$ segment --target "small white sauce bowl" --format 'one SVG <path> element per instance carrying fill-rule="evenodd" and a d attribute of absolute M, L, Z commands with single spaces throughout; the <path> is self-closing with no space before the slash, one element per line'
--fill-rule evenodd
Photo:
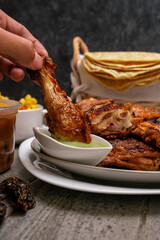
<path fill-rule="evenodd" d="M 39 127 L 34 127 L 33 129 L 35 136 L 39 143 L 43 151 L 43 152 L 52 157 L 58 158 L 59 159 L 66 160 L 72 162 L 78 163 L 95 166 L 105 158 L 109 153 L 112 149 L 112 145 L 106 140 L 98 136 L 91 134 L 91 138 L 93 142 L 94 141 L 100 142 L 106 145 L 106 147 L 88 148 L 76 147 L 63 144 L 51 137 L 51 135 L 46 129 Z"/>
<path fill-rule="evenodd" d="M 42 105 L 38 105 L 39 107 L 35 109 L 23 110 L 18 110 L 17 119 L 16 117 L 16 122 L 15 139 L 16 143 L 20 143 L 22 141 L 26 139 L 34 136 L 33 129 L 33 127 L 39 127 L 43 125 L 44 119 L 44 114 L 46 113 L 46 109 L 44 109 Z"/>

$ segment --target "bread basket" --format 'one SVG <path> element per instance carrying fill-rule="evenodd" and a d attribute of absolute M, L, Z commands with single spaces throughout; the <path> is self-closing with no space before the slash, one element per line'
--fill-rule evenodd
<path fill-rule="evenodd" d="M 87 73 L 82 64 L 82 59 L 84 58 L 85 54 L 89 52 L 88 46 L 86 44 L 80 37 L 75 37 L 73 40 L 73 57 L 71 61 L 71 65 L 72 71 L 70 75 L 71 78 L 72 90 L 71 96 L 72 100 L 76 101 L 76 102 L 86 98 L 92 97 L 99 98 L 112 98 L 119 102 L 127 102 L 140 103 L 144 106 L 156 107 L 158 108 L 159 107 L 160 97 L 160 82 L 158 81 L 155 83 L 148 86 L 136 88 L 133 87 L 124 91 L 118 91 L 105 87 L 95 78 Z"/>

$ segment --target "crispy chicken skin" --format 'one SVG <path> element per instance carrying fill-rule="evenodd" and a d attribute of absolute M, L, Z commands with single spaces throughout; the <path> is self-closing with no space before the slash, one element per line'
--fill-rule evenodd
<path fill-rule="evenodd" d="M 144 108 L 141 106 L 137 104 L 133 104 L 129 103 L 123 104 L 114 103 L 113 99 L 100 100 L 93 98 L 89 98 L 91 99 L 86 99 L 79 102 L 75 104 L 78 108 L 86 112 L 86 113 L 91 121 L 91 130 L 93 134 L 96 134 L 106 138 L 121 138 L 127 136 L 132 130 L 136 128 L 137 124 L 145 120 L 146 119 L 151 119 L 160 117 L 160 112 L 158 112 L 153 109 Z"/>
<path fill-rule="evenodd" d="M 159 149 L 160 147 L 160 122 L 157 118 L 157 120 L 153 120 L 147 121 L 142 122 L 137 125 L 136 130 L 135 128 L 132 132 L 134 135 L 139 137 L 145 142 L 158 147 Z"/>
<path fill-rule="evenodd" d="M 100 167 L 111 167 L 115 166 L 120 168 L 136 170 L 141 170 L 154 171 L 158 170 L 160 163 L 160 153 L 157 149 L 157 148 L 144 143 L 141 141 L 131 138 L 127 139 L 123 139 L 125 140 L 119 139 L 110 140 L 111 145 L 112 144 L 113 148 L 106 158 L 97 165 Z"/>
<path fill-rule="evenodd" d="M 47 123 L 49 130 L 57 139 L 62 137 L 71 141 L 78 141 L 88 143 L 91 141 L 90 132 L 91 134 L 90 123 L 88 116 L 74 105 L 71 100 L 67 95 L 66 92 L 62 91 L 57 82 L 54 71 L 55 67 L 54 63 L 53 63 L 51 58 L 45 57 L 43 60 L 43 67 L 37 71 L 27 70 L 28 74 L 32 80 L 36 80 L 40 83 L 44 97 L 45 106 L 48 112 L 46 116 Z"/>
<path fill-rule="evenodd" d="M 77 103 L 74 104 L 78 106 L 78 108 L 79 108 L 87 113 L 90 113 L 88 112 L 95 110 L 93 109 L 98 109 L 102 108 L 102 109 L 104 108 L 105 110 L 105 107 L 110 105 L 110 104 L 114 103 L 114 100 L 112 99 L 102 99 L 88 98 L 90 99 L 85 99 Z"/>

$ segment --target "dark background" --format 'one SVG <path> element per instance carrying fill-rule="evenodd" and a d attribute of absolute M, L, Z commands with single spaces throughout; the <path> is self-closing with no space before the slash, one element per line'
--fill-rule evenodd
<path fill-rule="evenodd" d="M 160 4 L 159 0 L 74 0 L 69 1 L 67 0 L 34 0 L 30 1 L 10 0 L 0 0 L 1 9 L 13 18 L 27 27 L 32 34 L 43 44 L 48 51 L 50 56 L 57 66 L 56 71 L 56 76 L 60 86 L 64 90 L 70 95 L 71 91 L 70 74 L 71 70 L 70 66 L 70 62 L 73 52 L 72 45 L 72 41 L 75 36 L 80 36 L 86 43 L 90 51 L 116 51 L 123 51 L 127 50 L 136 51 L 147 51 L 160 52 Z M 41 89 L 26 76 L 24 80 L 18 83 L 16 83 L 6 77 L 0 82 L 0 92 L 4 95 L 6 95 L 13 99 L 19 100 L 22 96 L 23 97 L 28 93 L 37 98 L 39 102 L 43 104 Z"/>

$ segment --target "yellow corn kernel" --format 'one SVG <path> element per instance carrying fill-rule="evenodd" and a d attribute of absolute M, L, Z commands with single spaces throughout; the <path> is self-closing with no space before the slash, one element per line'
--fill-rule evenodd
<path fill-rule="evenodd" d="M 25 97 L 26 101 L 28 99 L 31 99 L 32 98 L 30 94 L 27 94 Z"/>
<path fill-rule="evenodd" d="M 25 97 L 20 99 L 19 101 L 20 101 L 22 105 L 19 109 L 20 110 L 25 110 L 34 109 L 38 108 L 38 103 L 37 99 L 33 97 L 29 94 L 28 93 Z"/>
<path fill-rule="evenodd" d="M 0 91 L 0 99 L 10 99 L 6 96 L 3 96 Z"/>
<path fill-rule="evenodd" d="M 38 103 L 37 99 L 33 97 L 29 94 L 28 93 L 25 97 L 20 99 L 19 101 L 22 105 L 20 108 L 19 106 L 19 110 L 22 110 L 35 109 L 39 107 L 38 104 Z M 0 91 L 0 99 L 10 99 L 6 96 L 3 96 Z"/>
<path fill-rule="evenodd" d="M 19 101 L 20 103 L 24 105 L 25 103 L 25 99 L 23 98 L 22 97 Z"/>

